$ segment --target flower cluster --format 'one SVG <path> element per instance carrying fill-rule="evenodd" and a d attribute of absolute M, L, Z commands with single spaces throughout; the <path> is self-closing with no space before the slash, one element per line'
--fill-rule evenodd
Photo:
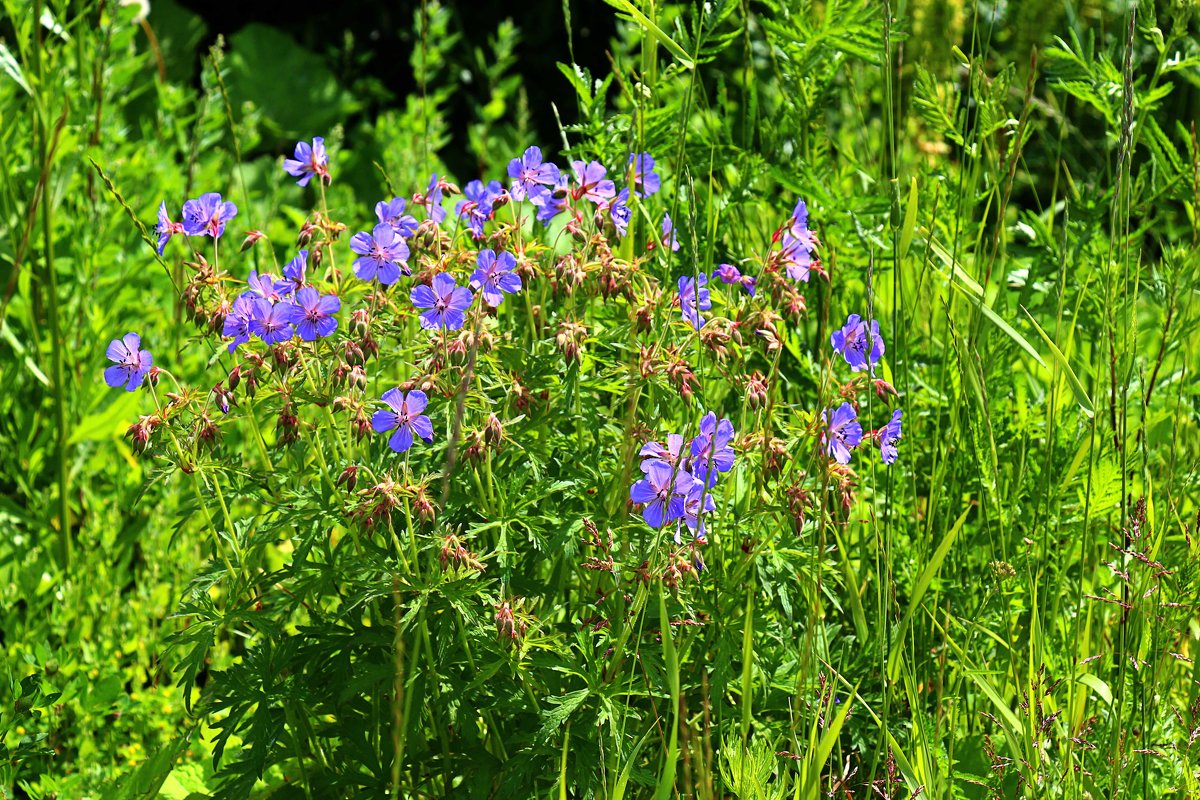
<path fill-rule="evenodd" d="M 808 210 L 804 199 L 799 199 L 796 204 L 792 215 L 776 235 L 780 248 L 773 253 L 773 258 L 780 266 L 784 267 L 789 278 L 796 281 L 808 282 L 810 273 L 817 265 L 815 252 L 819 242 L 816 236 L 808 227 Z"/>
<path fill-rule="evenodd" d="M 696 541 L 703 543 L 708 540 L 703 516 L 717 508 L 711 491 L 721 475 L 731 470 L 736 459 L 732 444 L 735 432 L 730 420 L 718 417 L 710 411 L 701 419 L 698 434 L 685 444 L 683 435 L 669 434 L 665 445 L 656 441 L 647 443 L 640 451 L 640 468 L 645 477 L 633 484 L 630 490 L 630 502 L 644 505 L 642 513 L 644 520 L 654 528 L 660 528 L 672 521 L 676 522 L 675 541 L 680 544 L 682 527 L 686 524 Z"/>
<path fill-rule="evenodd" d="M 508 182 L 473 180 L 461 189 L 434 173 L 422 191 L 376 202 L 369 224 L 349 237 L 349 271 L 335 266 L 335 246 L 347 226 L 330 218 L 323 199 L 331 165 L 322 137 L 297 144 L 282 169 L 303 188 L 316 176 L 322 199 L 299 231 L 298 249 L 275 275 L 259 266 L 241 283 L 220 268 L 217 243 L 239 210 L 215 192 L 185 202 L 179 222 L 171 219 L 165 202 L 158 208 L 158 251 L 175 235 L 212 238 L 212 264 L 197 251 L 185 295 L 190 319 L 225 338 L 229 354 L 246 344 L 240 362 L 207 394 L 225 414 L 239 394 L 268 384 L 278 409 L 275 444 L 284 447 L 300 439 L 306 402 L 349 416 L 348 432 L 360 439 L 383 434 L 392 453 L 407 454 L 417 442 L 433 443 L 436 427 L 426 412 L 432 401 L 479 384 L 469 373 L 494 346 L 513 347 L 514 333 L 496 330 L 505 298 L 536 288 L 538 293 L 511 313 L 525 316 L 531 340 L 554 341 L 568 369 L 585 369 L 591 333 L 603 329 L 574 298 L 559 311 L 545 301 L 584 291 L 589 299 L 624 301 L 635 333 L 652 331 L 664 308 L 676 308 L 697 342 L 723 361 L 751 342 L 778 356 L 787 334 L 777 323 L 806 311 L 799 285 L 820 269 L 806 204 L 801 199 L 777 232 L 765 259 L 744 258 L 703 270 L 685 268 L 670 293 L 642 265 L 652 258 L 668 262 L 681 245 L 671 216 L 647 202 L 663 188 L 652 154 L 630 153 L 619 175 L 596 160 L 576 159 L 561 168 L 532 146 L 507 164 Z M 707 522 L 718 507 L 712 491 L 735 464 L 733 423 L 709 411 L 690 440 L 678 434 L 644 445 L 629 499 L 656 530 L 675 522 L 674 540 L 681 545 L 686 528 L 693 554 L 707 539 Z M 901 411 L 879 430 L 864 434 L 853 401 L 824 412 L 823 447 L 842 466 L 868 434 L 876 439 L 886 464 L 897 459 Z M 691 345 L 660 337 L 655 343 L 640 342 L 636 368 L 644 381 L 657 374 L 689 402 L 703 387 L 688 358 Z M 857 376 L 842 394 L 852 400 L 860 382 L 872 379 L 885 351 L 878 324 L 852 315 L 831 342 Z M 136 333 L 110 344 L 105 381 L 132 391 L 158 373 Z M 447 463 L 485 464 L 509 437 L 494 412 L 480 430 L 452 425 Z M 421 333 L 426 344 L 413 343 L 405 381 L 377 396 L 366 391 L 391 343 Z M 765 426 L 749 435 L 742 446 L 762 452 L 764 472 L 778 474 L 787 458 L 787 445 Z M 160 424 L 171 426 L 173 410 L 197 396 L 181 389 L 179 403 L 136 427 L 135 442 L 143 452 Z M 770 382 L 756 369 L 745 380 L 746 404 L 753 410 L 771 406 Z M 527 414 L 549 394 L 531 392 L 514 371 L 511 396 L 518 413 Z M 363 518 L 385 519 L 398 494 L 379 488 Z M 195 415 L 195 438 L 211 442 L 217 436 L 206 403 Z M 530 217 L 552 228 L 553 245 L 527 240 Z M 645 254 L 630 257 L 629 238 L 641 229 Z M 347 325 L 338 329 L 343 296 L 353 305 Z M 267 238 L 257 230 L 248 232 L 242 253 Z M 435 511 L 426 499 L 418 515 L 431 520 Z M 411 485 L 406 456 L 402 485 Z M 714 300 L 726 315 L 714 316 Z"/>
<path fill-rule="evenodd" d="M 206 193 L 197 198 L 188 200 L 182 205 L 182 221 L 171 221 L 165 200 L 159 206 L 155 231 L 158 237 L 157 252 L 161 257 L 169 240 L 175 235 L 182 234 L 189 237 L 208 236 L 216 240 L 223 235 L 227 223 L 239 213 L 237 207 L 233 202 L 224 201 L 220 193 Z"/>
<path fill-rule="evenodd" d="M 890 420 L 881 429 L 864 433 L 853 402 L 844 402 L 838 408 L 822 412 L 822 419 L 826 426 L 823 437 L 827 454 L 842 466 L 848 464 L 851 458 L 851 451 L 860 445 L 865 438 L 874 439 L 880 448 L 882 462 L 891 465 L 898 457 L 897 443 L 902 434 L 902 409 L 895 409 Z M 886 350 L 877 319 L 868 324 L 858 314 L 851 314 L 842 328 L 831 333 L 831 344 L 835 353 L 842 356 L 853 372 L 865 371 L 872 377 Z M 894 394 L 894 390 L 883 380 L 873 379 L 876 390 L 882 398 Z M 848 387 L 852 395 L 858 391 L 862 384 L 854 381 Z"/>
<path fill-rule="evenodd" d="M 335 314 L 339 312 L 341 304 L 337 295 L 321 295 L 317 289 L 305 282 L 307 251 L 301 250 L 297 256 L 284 267 L 285 278 L 277 279 L 272 275 L 251 270 L 247 283 L 249 288 L 234 300 L 224 320 L 221 335 L 234 338 L 227 346 L 230 353 L 254 336 L 269 345 L 280 344 L 298 335 L 304 341 L 311 342 L 331 335 L 338 328 Z"/>

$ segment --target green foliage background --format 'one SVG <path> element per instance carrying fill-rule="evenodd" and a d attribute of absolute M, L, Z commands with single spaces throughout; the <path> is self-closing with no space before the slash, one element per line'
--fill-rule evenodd
<path fill-rule="evenodd" d="M 661 279 L 762 253 L 797 196 L 807 199 L 830 281 L 807 286 L 808 316 L 786 327 L 774 428 L 795 478 L 812 467 L 811 421 L 832 327 L 869 308 L 888 341 L 888 375 L 906 412 L 900 464 L 888 470 L 864 459 L 848 515 L 825 485 L 800 523 L 780 481 L 730 500 L 731 526 L 714 534 L 709 575 L 668 599 L 645 590 L 646 631 L 683 609 L 707 623 L 666 638 L 581 625 L 595 582 L 581 566 L 585 516 L 615 528 L 635 570 L 639 528 L 618 486 L 620 419 L 585 441 L 603 455 L 581 465 L 576 454 L 605 407 L 570 408 L 518 459 L 493 473 L 502 502 L 468 531 L 490 566 L 481 580 L 441 576 L 397 608 L 423 620 L 428 667 L 410 673 L 409 693 L 430 701 L 406 718 L 405 791 L 413 796 L 735 797 L 1135 797 L 1198 796 L 1197 607 L 1198 336 L 1200 51 L 1195 2 L 1093 0 L 913 3 L 858 0 L 671 3 L 617 1 L 611 72 L 566 65 L 553 77 L 575 88 L 579 121 L 542 147 L 620 165 L 634 144 L 655 154 L 674 182 L 683 249 L 675 262 L 655 262 Z M 167 0 L 155 0 L 145 25 L 115 3 L 4 0 L 0 55 L 0 797 L 324 797 L 369 795 L 391 768 L 392 743 L 374 738 L 395 674 L 391 576 L 345 559 L 315 494 L 297 519 L 255 510 L 263 495 L 248 479 L 236 486 L 233 541 L 263 533 L 254 568 L 343 602 L 305 618 L 297 607 L 236 605 L 190 477 L 136 456 L 123 434 L 149 401 L 107 389 L 100 377 L 107 340 L 133 328 L 157 343 L 154 356 L 202 384 L 209 366 L 173 290 L 185 274 L 178 260 L 161 267 L 142 238 L 158 204 L 220 190 L 242 208 L 237 225 L 289 243 L 308 212 L 308 198 L 280 173 L 279 154 L 296 139 L 325 134 L 336 163 L 329 206 L 361 221 L 378 198 L 422 189 L 450 138 L 444 109 L 456 92 L 470 95 L 469 148 L 487 178 L 533 141 L 513 66 L 520 57 L 520 15 L 485 44 L 462 42 L 457 14 L 431 1 L 414 19 L 413 66 L 426 88 L 370 120 L 357 115 L 376 86 L 342 86 L 324 61 L 268 27 L 251 27 L 203 54 L 201 21 Z M 493 630 L 502 575 L 534 625 L 522 649 L 502 648 Z M 612 326 L 578 381 L 591 390 L 614 380 L 626 331 Z M 605 651 L 628 638 L 637 679 L 608 681 Z M 664 384 L 643 410 L 650 424 L 690 413 Z M 307 571 L 285 532 L 326 552 L 326 570 Z"/>

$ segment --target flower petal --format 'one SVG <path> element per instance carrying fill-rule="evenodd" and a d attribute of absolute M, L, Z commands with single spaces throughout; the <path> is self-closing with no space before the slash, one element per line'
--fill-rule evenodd
<path fill-rule="evenodd" d="M 420 284 L 412 289 L 410 296 L 411 300 L 414 306 L 418 308 L 431 308 L 435 306 L 437 299 L 432 289 L 428 286 L 424 284 Z"/>
<path fill-rule="evenodd" d="M 403 391 L 398 387 L 383 392 L 381 400 L 397 412 L 404 410 L 404 403 L 405 399 Z"/>
<path fill-rule="evenodd" d="M 401 453 L 406 451 L 413 445 L 413 434 L 409 425 L 405 425 L 398 428 L 389 440 L 389 445 L 394 452 Z"/>
<path fill-rule="evenodd" d="M 122 365 L 114 365 L 107 367 L 104 371 L 104 377 L 107 385 L 114 388 L 124 385 L 127 381 L 129 377 L 128 371 Z"/>
<path fill-rule="evenodd" d="M 427 442 L 432 442 L 434 433 L 432 424 L 430 418 L 425 415 L 419 415 L 411 418 L 410 422 L 413 432 Z"/>
<path fill-rule="evenodd" d="M 382 433 L 395 429 L 399 423 L 398 416 L 393 412 L 381 409 L 377 411 L 373 414 L 371 419 L 373 430 L 377 433 Z"/>
<path fill-rule="evenodd" d="M 128 350 L 120 339 L 115 339 L 111 341 L 106 350 L 106 357 L 111 361 L 118 363 L 123 362 L 128 355 Z"/>
<path fill-rule="evenodd" d="M 409 415 L 416 415 L 420 414 L 426 409 L 428 402 L 428 397 L 422 390 L 414 389 L 408 393 L 404 401 Z"/>

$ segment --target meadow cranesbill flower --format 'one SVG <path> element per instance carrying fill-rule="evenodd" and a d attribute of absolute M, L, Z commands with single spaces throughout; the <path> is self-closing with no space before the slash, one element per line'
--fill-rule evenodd
<path fill-rule="evenodd" d="M 488 248 L 480 251 L 477 257 L 477 267 L 470 279 L 470 286 L 479 292 L 489 306 L 498 307 L 503 299 L 503 293 L 515 293 L 521 290 L 522 286 L 521 278 L 515 272 L 516 264 L 515 257 L 509 252 L 496 253 Z"/>
<path fill-rule="evenodd" d="M 668 247 L 673 251 L 678 251 L 680 248 L 671 218 L 668 213 L 664 213 L 661 230 L 661 235 L 659 241 L 663 247 Z"/>
<path fill-rule="evenodd" d="M 315 174 L 327 182 L 330 178 L 328 170 L 328 160 L 323 137 L 314 137 L 311 145 L 302 141 L 297 143 L 294 152 L 294 158 L 285 158 L 283 164 L 285 171 L 292 176 L 300 178 L 296 183 L 304 188 Z"/>
<path fill-rule="evenodd" d="M 149 351 L 141 349 L 140 336 L 136 333 L 130 332 L 121 338 L 112 340 L 106 350 L 106 358 L 115 363 L 104 370 L 105 381 L 111 387 L 123 386 L 128 391 L 133 392 L 140 386 L 153 365 L 153 358 Z"/>
<path fill-rule="evenodd" d="M 291 286 L 291 291 L 297 290 L 304 286 L 306 282 L 306 271 L 308 250 L 299 250 L 298 255 L 289 261 L 283 268 L 283 275 L 286 280 Z"/>
<path fill-rule="evenodd" d="M 740 271 L 733 265 L 725 263 L 719 265 L 714 271 L 713 275 L 721 280 L 725 285 L 739 283 L 742 277 Z"/>
<path fill-rule="evenodd" d="M 175 222 L 170 220 L 167 210 L 166 202 L 162 201 L 158 210 L 155 232 L 158 236 L 157 253 L 161 256 L 169 239 L 174 235 L 185 232 L 181 222 Z"/>
<path fill-rule="evenodd" d="M 660 177 L 654 172 L 655 160 L 649 153 L 644 152 L 640 154 L 630 154 L 627 163 L 627 167 L 632 169 L 631 181 L 634 187 L 634 194 L 639 197 L 647 197 L 657 192 L 660 187 Z"/>
<path fill-rule="evenodd" d="M 789 278 L 797 281 L 808 282 L 813 263 L 813 257 L 810 249 L 804 246 L 803 242 L 792 237 L 790 233 L 785 233 L 782 240 L 781 249 L 779 258 L 784 267 Z"/>
<path fill-rule="evenodd" d="M 380 223 L 390 225 L 397 234 L 404 238 L 411 238 L 416 232 L 418 223 L 415 217 L 404 213 L 406 205 L 404 198 L 397 197 L 387 202 L 381 201 L 375 205 L 375 212 Z"/>
<path fill-rule="evenodd" d="M 290 321 L 291 305 L 285 303 L 271 304 L 268 300 L 257 298 L 254 302 L 248 326 L 249 332 L 258 337 L 265 343 L 269 345 L 289 340 L 294 336 L 295 331 Z"/>
<path fill-rule="evenodd" d="M 228 352 L 233 353 L 240 344 L 247 342 L 250 338 L 249 324 L 257 301 L 253 293 L 246 292 L 235 299 L 230 310 L 226 315 L 223 324 L 222 335 L 236 337 L 228 346 Z"/>
<path fill-rule="evenodd" d="M 823 435 L 827 453 L 840 464 L 848 464 L 851 457 L 851 450 L 861 442 L 863 434 L 861 426 L 857 419 L 857 414 L 853 406 L 848 402 L 841 405 L 830 414 L 828 411 L 822 412 L 822 419 L 827 423 L 827 428 Z"/>
<path fill-rule="evenodd" d="M 691 441 L 690 450 L 693 461 L 692 473 L 710 488 L 716 483 L 718 475 L 729 471 L 733 467 L 736 455 L 731 445 L 735 433 L 731 420 L 724 418 L 718 419 L 715 413 L 709 412 L 702 418 L 697 436 Z"/>
<path fill-rule="evenodd" d="M 853 371 L 871 370 L 871 374 L 884 352 L 884 343 L 879 331 L 878 320 L 872 320 L 869 331 L 866 323 L 856 314 L 850 314 L 844 327 L 832 333 L 831 343 L 836 353 L 842 355 Z"/>
<path fill-rule="evenodd" d="M 646 522 L 654 528 L 660 528 L 669 522 L 682 516 L 684 512 L 684 496 L 691 487 L 693 479 L 689 474 L 680 469 L 674 469 L 658 461 L 649 463 L 645 471 L 646 477 L 634 483 L 630 490 L 630 500 L 634 503 L 646 505 L 642 513 Z"/>
<path fill-rule="evenodd" d="M 792 240 L 807 252 L 811 252 L 816 249 L 817 241 L 815 234 L 807 228 L 808 214 L 806 204 L 803 199 L 799 199 L 787 223 L 788 231 Z"/>
<path fill-rule="evenodd" d="M 629 196 L 629 188 L 624 188 L 602 208 L 606 208 L 618 237 L 624 237 L 627 233 L 629 224 L 632 218 L 632 212 L 628 205 Z"/>
<path fill-rule="evenodd" d="M 699 312 L 711 309 L 712 305 L 710 290 L 707 288 L 708 274 L 701 273 L 697 278 L 686 276 L 681 276 L 678 281 L 679 297 L 683 318 L 697 330 L 704 326 L 705 321 Z"/>
<path fill-rule="evenodd" d="M 606 168 L 596 161 L 586 163 L 582 161 L 573 161 L 572 165 L 577 186 L 573 193 L 576 199 L 585 198 L 596 204 L 600 204 L 606 199 L 615 196 L 616 192 L 614 181 L 605 179 Z"/>
<path fill-rule="evenodd" d="M 556 185 L 560 172 L 559 168 L 552 163 L 544 163 L 540 148 L 532 146 L 525 150 L 522 156 L 511 160 L 508 165 L 508 175 L 512 180 L 510 195 L 516 201 L 524 200 L 528 196 L 544 191 L 544 187 L 550 187 Z"/>
<path fill-rule="evenodd" d="M 251 291 L 261 297 L 274 303 L 279 301 L 293 290 L 294 284 L 289 280 L 278 280 L 272 275 L 268 273 L 259 274 L 256 270 L 251 270 L 247 282 Z"/>
<path fill-rule="evenodd" d="M 376 411 L 371 420 L 373 429 L 378 433 L 395 430 L 388 443 L 391 449 L 398 453 L 406 452 L 414 442 L 414 435 L 419 437 L 427 443 L 433 442 L 433 427 L 429 417 L 421 413 L 425 410 L 428 400 L 425 393 L 415 389 L 406 394 L 398 387 L 387 391 L 382 396 L 382 401 L 390 407 Z"/>
<path fill-rule="evenodd" d="M 305 341 L 313 341 L 321 337 L 326 337 L 333 333 L 337 326 L 337 321 L 334 316 L 340 309 L 340 299 L 334 295 L 320 295 L 314 287 L 303 287 L 296 292 L 294 303 L 288 306 L 290 315 L 289 320 L 294 324 L 301 339 Z"/>
<path fill-rule="evenodd" d="M 536 219 L 546 225 L 556 216 L 567 209 L 569 202 L 569 181 L 567 175 L 560 174 L 555 184 L 529 196 L 530 201 L 538 208 Z"/>
<path fill-rule="evenodd" d="M 482 238 L 484 225 L 492 216 L 495 202 L 505 195 L 503 187 L 496 181 L 491 181 L 485 185 L 479 180 L 473 180 L 464 187 L 465 200 L 459 201 L 456 205 L 456 212 L 461 219 L 466 219 L 469 228 L 476 238 Z"/>
<path fill-rule="evenodd" d="M 236 204 L 224 201 L 219 193 L 206 193 L 195 199 L 191 199 L 185 202 L 182 211 L 184 233 L 190 236 L 204 235 L 218 238 L 223 234 L 226 224 L 239 213 Z"/>
<path fill-rule="evenodd" d="M 716 504 L 712 494 L 705 489 L 702 482 L 696 481 L 685 497 L 682 518 L 678 521 L 674 538 L 675 544 L 680 544 L 682 529 L 684 523 L 692 531 L 694 539 L 701 543 L 707 543 L 707 535 L 706 528 L 703 518 L 703 514 L 716 510 Z"/>
<path fill-rule="evenodd" d="M 382 285 L 390 285 L 398 281 L 402 270 L 405 275 L 411 274 L 406 262 L 410 254 L 408 246 L 391 225 L 384 223 L 375 225 L 371 233 L 359 232 L 352 237 L 350 244 L 352 250 L 359 255 L 352 264 L 356 277 L 362 280 L 369 281 L 377 278 Z"/>
<path fill-rule="evenodd" d="M 439 273 L 432 278 L 432 286 L 421 284 L 412 289 L 411 299 L 415 307 L 426 310 L 419 316 L 421 327 L 428 330 L 440 328 L 451 330 L 459 330 L 465 322 L 465 312 L 471 305 L 473 297 L 468 289 L 457 285 L 453 277 L 446 273 Z"/>
<path fill-rule="evenodd" d="M 672 469 L 683 451 L 683 436 L 678 434 L 668 434 L 666 446 L 659 442 L 649 442 L 643 446 L 639 454 L 642 459 L 640 466 L 642 472 L 648 472 L 650 464 L 661 463 Z"/>
<path fill-rule="evenodd" d="M 718 278 L 724 283 L 728 285 L 735 284 L 740 284 L 752 297 L 755 295 L 756 279 L 752 276 L 742 275 L 738 269 L 733 265 L 729 264 L 720 264 L 714 271 L 713 275 Z"/>
<path fill-rule="evenodd" d="M 439 225 L 446 217 L 446 209 L 442 206 L 443 196 L 443 184 L 436 173 L 431 176 L 426 192 L 413 195 L 413 205 L 419 205 L 426 209 L 426 219 L 431 219 Z"/>
<path fill-rule="evenodd" d="M 881 456 L 884 463 L 891 464 L 898 459 L 898 449 L 895 443 L 902 437 L 901 422 L 902 413 L 901 409 L 895 409 L 891 419 L 880 432 L 879 441 L 880 439 Z"/>

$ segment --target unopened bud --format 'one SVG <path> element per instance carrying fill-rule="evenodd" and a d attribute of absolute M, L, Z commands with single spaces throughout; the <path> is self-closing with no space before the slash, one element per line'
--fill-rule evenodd
<path fill-rule="evenodd" d="M 344 485 L 348 491 L 354 491 L 356 487 L 359 467 L 355 465 L 350 465 L 345 468 L 337 480 L 337 485 Z"/>
<path fill-rule="evenodd" d="M 367 309 L 355 309 L 351 314 L 349 330 L 351 336 L 362 337 L 368 333 L 370 324 L 370 319 Z"/>
<path fill-rule="evenodd" d="M 244 252 L 250 249 L 259 241 L 266 238 L 266 234 L 261 231 L 257 230 L 252 230 L 247 232 L 240 248 L 240 252 Z"/>

